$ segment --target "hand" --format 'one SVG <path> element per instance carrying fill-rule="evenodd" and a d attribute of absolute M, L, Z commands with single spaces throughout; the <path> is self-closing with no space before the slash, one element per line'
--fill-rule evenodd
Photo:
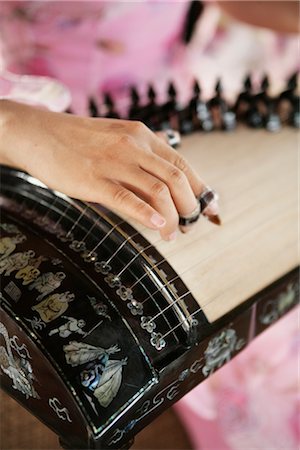
<path fill-rule="evenodd" d="M 0 154 L 2 163 L 13 166 L 25 171 L 39 179 L 50 188 L 62 192 L 71 197 L 86 201 L 99 203 L 109 208 L 128 215 L 147 227 L 159 230 L 163 239 L 170 240 L 175 238 L 179 220 L 179 214 L 185 216 L 194 211 L 197 206 L 196 197 L 204 190 L 205 185 L 180 154 L 169 146 L 162 138 L 156 135 L 140 122 L 111 119 L 93 119 L 46 111 L 9 101 L 0 100 Z"/>

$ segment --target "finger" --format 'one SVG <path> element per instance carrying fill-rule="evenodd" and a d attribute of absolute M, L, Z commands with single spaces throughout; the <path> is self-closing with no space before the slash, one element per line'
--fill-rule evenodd
<path fill-rule="evenodd" d="M 118 212 L 129 216 L 143 225 L 151 229 L 159 230 L 166 225 L 166 219 L 156 210 L 150 205 L 136 195 L 131 191 L 120 185 L 109 180 L 104 181 L 102 180 L 99 192 L 102 192 L 102 196 L 98 201 L 103 205 L 111 209 L 117 210 Z"/>
<path fill-rule="evenodd" d="M 176 167 L 165 160 L 153 154 L 148 154 L 140 164 L 143 169 L 163 182 L 168 188 L 177 211 L 181 218 L 187 218 L 191 215 L 194 220 L 190 220 L 187 224 L 192 225 L 198 220 L 200 213 L 199 204 L 185 174 Z M 179 228 L 183 233 L 188 231 L 192 228 L 184 226 L 186 224 L 181 221 L 180 225 L 184 225 Z"/>
<path fill-rule="evenodd" d="M 185 174 L 179 169 L 167 161 L 154 154 L 148 154 L 144 159 L 140 165 L 142 169 L 162 181 L 168 188 L 179 215 L 186 215 L 192 212 L 197 207 L 197 201 L 194 193 Z"/>
<path fill-rule="evenodd" d="M 205 189 L 205 184 L 203 180 L 199 176 L 192 168 L 186 159 L 179 153 L 166 144 L 160 139 L 155 136 L 155 140 L 152 147 L 153 152 L 173 165 L 183 172 L 185 174 L 196 197 Z"/>
<path fill-rule="evenodd" d="M 198 200 L 202 194 L 207 198 L 212 197 L 206 205 L 204 209 L 202 204 L 201 213 L 213 223 L 219 225 L 221 224 L 221 220 L 219 216 L 219 212 L 218 197 L 217 193 L 209 188 L 201 179 L 191 167 L 181 154 L 175 151 L 167 145 L 161 144 L 154 148 L 155 153 L 166 159 L 172 163 L 177 167 L 183 171 L 187 177 L 189 182 L 196 197 Z M 215 195 L 211 196 L 205 194 L 208 192 L 211 192 Z M 192 212 L 190 216 L 192 218 L 191 222 L 194 222 Z M 187 231 L 190 229 L 185 227 L 182 231 Z"/>
<path fill-rule="evenodd" d="M 176 232 L 178 228 L 179 216 L 170 192 L 168 186 L 160 179 L 139 168 L 131 171 L 127 181 L 121 181 L 121 184 L 140 198 L 144 200 L 149 204 L 165 218 L 166 224 L 159 230 L 161 235 L 164 240 L 174 240 L 176 237 Z"/>

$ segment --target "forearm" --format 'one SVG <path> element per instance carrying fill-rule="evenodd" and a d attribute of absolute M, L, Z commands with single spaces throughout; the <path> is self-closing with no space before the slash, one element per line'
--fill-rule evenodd
<path fill-rule="evenodd" d="M 9 164 L 9 162 L 7 154 L 7 147 L 8 133 L 10 117 L 9 106 L 9 102 L 6 100 L 0 99 L 0 163 L 3 164 Z"/>
<path fill-rule="evenodd" d="M 21 160 L 18 162 L 18 153 L 21 147 L 22 141 L 18 128 L 18 124 L 22 119 L 22 106 L 12 101 L 4 99 L 0 99 L 0 164 L 12 166 L 18 168 L 22 168 Z"/>
<path fill-rule="evenodd" d="M 259 0 L 228 1 L 218 0 L 219 6 L 227 13 L 239 20 L 253 25 L 272 29 L 279 32 L 290 33 L 295 33 L 299 32 L 299 5 L 298 1 L 263 1 Z"/>

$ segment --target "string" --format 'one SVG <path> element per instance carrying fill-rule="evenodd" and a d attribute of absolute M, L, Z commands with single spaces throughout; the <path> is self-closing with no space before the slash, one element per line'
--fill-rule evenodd
<path fill-rule="evenodd" d="M 144 248 L 137 253 L 135 255 L 126 265 L 119 273 L 117 276 L 119 276 L 131 265 L 134 260 L 138 257 L 146 250 L 158 244 L 163 239 L 160 239 L 153 244 L 149 244 L 146 248 Z M 109 258 L 106 263 L 107 264 L 112 261 L 112 260 L 123 247 L 133 238 L 139 234 L 139 232 L 135 232 L 135 233 L 128 237 Z M 97 244 L 88 254 L 92 254 L 104 241 L 116 228 L 124 222 L 123 220 L 113 226 L 109 231 Z M 143 302 L 144 303 L 154 295 L 176 279 L 178 275 L 171 280 L 153 293 L 148 296 Z M 80 219 L 85 213 L 89 205 L 86 206 L 77 219 L 73 226 L 68 233 L 69 233 L 74 229 L 74 225 L 79 223 Z M 50 204 L 47 205 L 49 209 L 43 218 L 48 214 L 51 208 L 58 201 L 59 197 L 55 197 L 54 201 Z M 36 205 L 41 203 L 26 191 L 26 197 L 36 203 Z M 100 216 L 86 233 L 83 239 L 89 234 L 99 220 L 100 220 Z M 132 286 L 133 288 L 139 281 L 148 274 L 145 272 Z M 153 268 L 158 266 L 167 261 L 164 257 L 160 262 L 152 267 Z M 65 212 L 71 207 L 70 202 L 67 207 L 62 214 L 67 217 Z M 48 198 L 52 198 L 46 190 L 45 193 Z M 26 204 L 26 200 L 27 199 L 23 200 L 23 204 Z M 59 220 L 63 219 L 61 215 Z M 58 220 L 55 225 L 57 227 Z"/>
<path fill-rule="evenodd" d="M 176 301 L 171 303 L 165 308 L 155 315 L 151 320 L 152 322 L 158 317 L 163 314 L 170 308 L 180 300 L 189 294 L 193 294 L 189 289 L 186 293 L 179 297 L 175 300 Z M 108 260 L 107 263 L 111 261 L 116 255 L 126 244 L 128 242 L 134 237 L 140 233 L 137 232 L 127 238 Z M 167 286 L 171 283 L 180 278 L 177 274 L 172 280 L 170 280 L 158 289 L 146 299 L 142 302 L 144 303 L 156 293 L 161 291 Z M 120 274 L 124 272 L 129 266 L 139 255 L 152 246 L 151 244 L 144 249 L 137 253 L 132 260 L 127 263 L 126 267 L 123 268 Z M 98 243 L 96 247 L 100 245 L 105 240 L 107 236 L 113 232 L 113 230 L 120 224 L 115 224 L 106 236 Z M 86 206 L 80 215 L 75 223 L 78 224 L 80 220 L 88 209 L 88 204 Z M 158 263 L 154 266 L 152 268 L 156 267 L 164 262 L 168 262 L 164 257 L 163 260 Z M 145 272 L 141 278 L 134 283 L 135 286 L 138 283 L 140 279 L 147 275 Z M 154 243 L 153 244 L 154 246 L 163 240 L 161 239 Z M 95 225 L 94 223 L 87 233 L 88 234 Z M 180 322 L 176 327 L 180 325 L 185 322 Z M 70 203 L 65 210 L 65 211 L 70 207 Z M 74 228 L 74 223 L 73 226 L 69 232 Z M 55 202 L 56 201 L 52 202 L 52 207 Z M 188 319 L 186 317 L 184 321 Z M 198 311 L 202 310 L 200 308 Z M 97 223 L 99 219 L 98 217 Z"/>
<path fill-rule="evenodd" d="M 62 213 L 59 218 L 55 223 L 53 229 L 55 230 L 59 224 L 62 220 L 64 218 L 68 218 L 68 216 L 66 214 L 69 209 L 71 206 L 71 205 L 69 202 L 66 208 Z"/>
<path fill-rule="evenodd" d="M 97 249 L 109 236 L 115 229 L 125 221 L 121 221 L 113 226 L 106 234 L 96 245 L 89 253 L 88 256 L 91 256 Z"/>
<path fill-rule="evenodd" d="M 95 220 L 93 224 L 89 229 L 81 240 L 81 242 L 85 242 L 85 240 L 91 232 L 93 229 L 98 223 L 101 217 L 100 216 L 96 219 L 98 220 Z"/>
<path fill-rule="evenodd" d="M 42 215 L 41 222 L 44 223 L 47 221 L 45 220 L 50 212 L 53 211 L 53 207 L 56 203 L 59 198 L 58 196 L 55 196 L 54 201 L 49 205 L 47 210 L 45 214 L 44 215 L 43 217 Z"/>
<path fill-rule="evenodd" d="M 160 337 L 160 339 L 164 339 L 166 337 L 170 334 L 174 332 L 174 330 L 181 326 L 182 324 L 193 317 L 198 313 L 202 311 L 202 308 L 199 308 L 199 309 L 195 311 L 191 314 L 187 316 L 184 320 L 180 322 L 175 326 L 172 328 L 166 333 Z"/>
<path fill-rule="evenodd" d="M 81 213 L 78 217 L 77 219 L 73 224 L 71 228 L 66 234 L 66 238 L 68 238 L 69 237 L 73 230 L 79 222 L 86 212 L 88 208 L 88 205 L 86 205 L 84 209 L 83 209 Z"/>
<path fill-rule="evenodd" d="M 186 293 L 179 297 L 173 302 L 168 305 L 164 310 L 162 310 L 154 316 L 148 321 L 148 323 L 152 322 L 167 310 L 181 300 L 186 296 L 190 294 L 190 293 L 188 290 Z"/>
<path fill-rule="evenodd" d="M 135 281 L 130 287 L 132 290 L 145 276 L 149 275 L 148 274 L 146 271 L 142 276 Z M 156 264 L 152 265 L 151 268 L 151 269 L 158 268 L 158 266 L 164 262 L 166 261 L 164 259 L 162 260 Z M 149 246 L 150 247 L 153 245 Z"/>
<path fill-rule="evenodd" d="M 149 322 L 154 322 L 159 316 L 164 315 L 167 310 L 171 308 L 181 300 L 191 293 L 190 289 L 181 296 L 167 306 L 150 319 Z M 182 320 L 181 319 L 175 327 L 171 328 L 169 322 L 166 317 L 164 317 L 170 329 L 167 333 L 159 338 L 161 339 L 165 338 L 189 319 L 202 310 L 202 308 L 200 308 Z M 157 245 L 162 239 L 159 240 L 149 245 L 138 252 L 117 275 L 118 278 L 133 262 L 142 253 L 153 246 Z M 171 280 L 170 280 L 145 299 L 142 303 L 143 304 L 151 298 L 152 298 L 156 305 L 155 299 L 153 297 L 156 293 L 161 292 L 165 287 L 169 285 L 177 279 L 181 279 L 179 275 L 177 275 Z M 130 240 L 139 234 L 139 232 L 135 232 L 134 234 L 128 237 L 123 242 L 107 261 L 107 265 Z M 124 222 L 124 220 L 113 226 L 109 232 L 101 239 L 90 253 L 91 254 L 118 226 Z M 71 233 L 80 220 L 85 214 L 89 206 L 87 204 L 67 234 L 67 235 Z M 97 219 L 86 233 L 83 240 L 87 237 L 99 221 L 100 217 Z M 43 220 L 57 201 L 58 197 L 56 197 L 52 203 L 48 207 L 49 209 L 43 217 Z M 164 262 L 168 261 L 164 258 L 151 268 L 157 267 Z M 139 283 L 142 278 L 148 274 L 146 273 L 136 281 L 132 287 Z M 69 203 L 62 214 L 65 216 L 68 209 L 70 208 L 71 204 Z M 39 202 L 31 197 L 31 200 L 35 200 L 38 205 Z M 26 203 L 25 199 L 22 204 Z"/>
<path fill-rule="evenodd" d="M 136 232 L 132 235 L 127 237 L 117 249 L 109 258 L 106 262 L 106 264 L 109 264 L 112 260 L 126 244 L 134 237 L 140 233 L 138 232 Z"/>
<path fill-rule="evenodd" d="M 115 276 L 120 277 L 123 272 L 128 269 L 129 266 L 133 263 L 135 259 L 141 255 L 144 251 L 152 247 L 152 244 L 149 244 L 149 245 L 138 252 L 124 267 L 124 268 Z M 143 274 L 146 275 L 146 274 L 147 273 Z"/>
<path fill-rule="evenodd" d="M 209 301 L 205 303 L 202 307 L 193 313 L 193 315 L 201 311 L 205 307 L 211 304 L 217 300 L 217 298 L 214 298 Z M 203 264 L 203 262 L 211 257 L 211 255 L 209 256 L 203 260 L 198 262 L 194 267 L 195 268 L 199 266 L 201 264 Z M 176 276 L 173 280 L 174 282 L 175 278 L 181 279 L 182 275 L 183 275 L 189 271 L 191 269 L 189 269 Z M 183 295 L 187 295 L 189 294 L 193 295 L 193 291 L 189 290 Z M 225 250 L 232 245 L 232 243 L 228 243 L 228 245 L 222 248 Z M 171 283 L 172 283 L 172 280 L 160 288 L 160 291 L 166 286 Z M 162 315 L 165 311 L 165 310 L 169 308 L 169 306 L 164 309 L 157 315 Z M 243 236 L 239 236 L 241 237 L 234 242 L 236 242 L 239 240 L 244 239 L 245 235 L 244 233 Z M 182 324 L 184 322 L 180 322 L 178 326 Z M 180 298 L 179 298 L 174 302 L 176 303 Z M 249 230 L 248 233 L 249 233 L 253 230 Z M 173 302 L 171 305 L 174 304 Z"/>

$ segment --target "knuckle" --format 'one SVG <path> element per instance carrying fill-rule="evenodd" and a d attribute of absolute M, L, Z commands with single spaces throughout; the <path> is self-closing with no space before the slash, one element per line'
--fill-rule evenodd
<path fill-rule="evenodd" d="M 180 184 L 180 185 L 184 184 L 186 178 L 183 172 L 183 171 L 176 167 L 174 167 L 170 169 L 170 178 L 172 183 Z"/>
<path fill-rule="evenodd" d="M 126 147 L 132 147 L 134 144 L 134 138 L 129 134 L 123 134 L 120 138 L 120 142 L 119 142 L 121 146 Z"/>
<path fill-rule="evenodd" d="M 174 164 L 181 172 L 186 173 L 188 170 L 188 164 L 184 157 L 181 155 L 177 155 L 175 161 L 174 160 Z"/>
<path fill-rule="evenodd" d="M 129 191 L 123 188 L 120 188 L 114 193 L 113 200 L 116 204 L 122 204 L 132 200 L 133 194 Z"/>
<path fill-rule="evenodd" d="M 135 210 L 139 217 L 140 216 L 146 217 L 148 215 L 149 209 L 148 205 L 144 202 L 140 200 L 138 200 L 135 205 Z"/>
<path fill-rule="evenodd" d="M 131 129 L 134 134 L 139 134 L 143 132 L 146 132 L 148 129 L 144 123 L 140 121 L 132 121 L 131 124 Z"/>
<path fill-rule="evenodd" d="M 162 198 L 168 195 L 168 189 L 166 185 L 162 182 L 160 181 L 158 181 L 154 183 L 151 188 L 151 197 L 154 198 Z"/>

